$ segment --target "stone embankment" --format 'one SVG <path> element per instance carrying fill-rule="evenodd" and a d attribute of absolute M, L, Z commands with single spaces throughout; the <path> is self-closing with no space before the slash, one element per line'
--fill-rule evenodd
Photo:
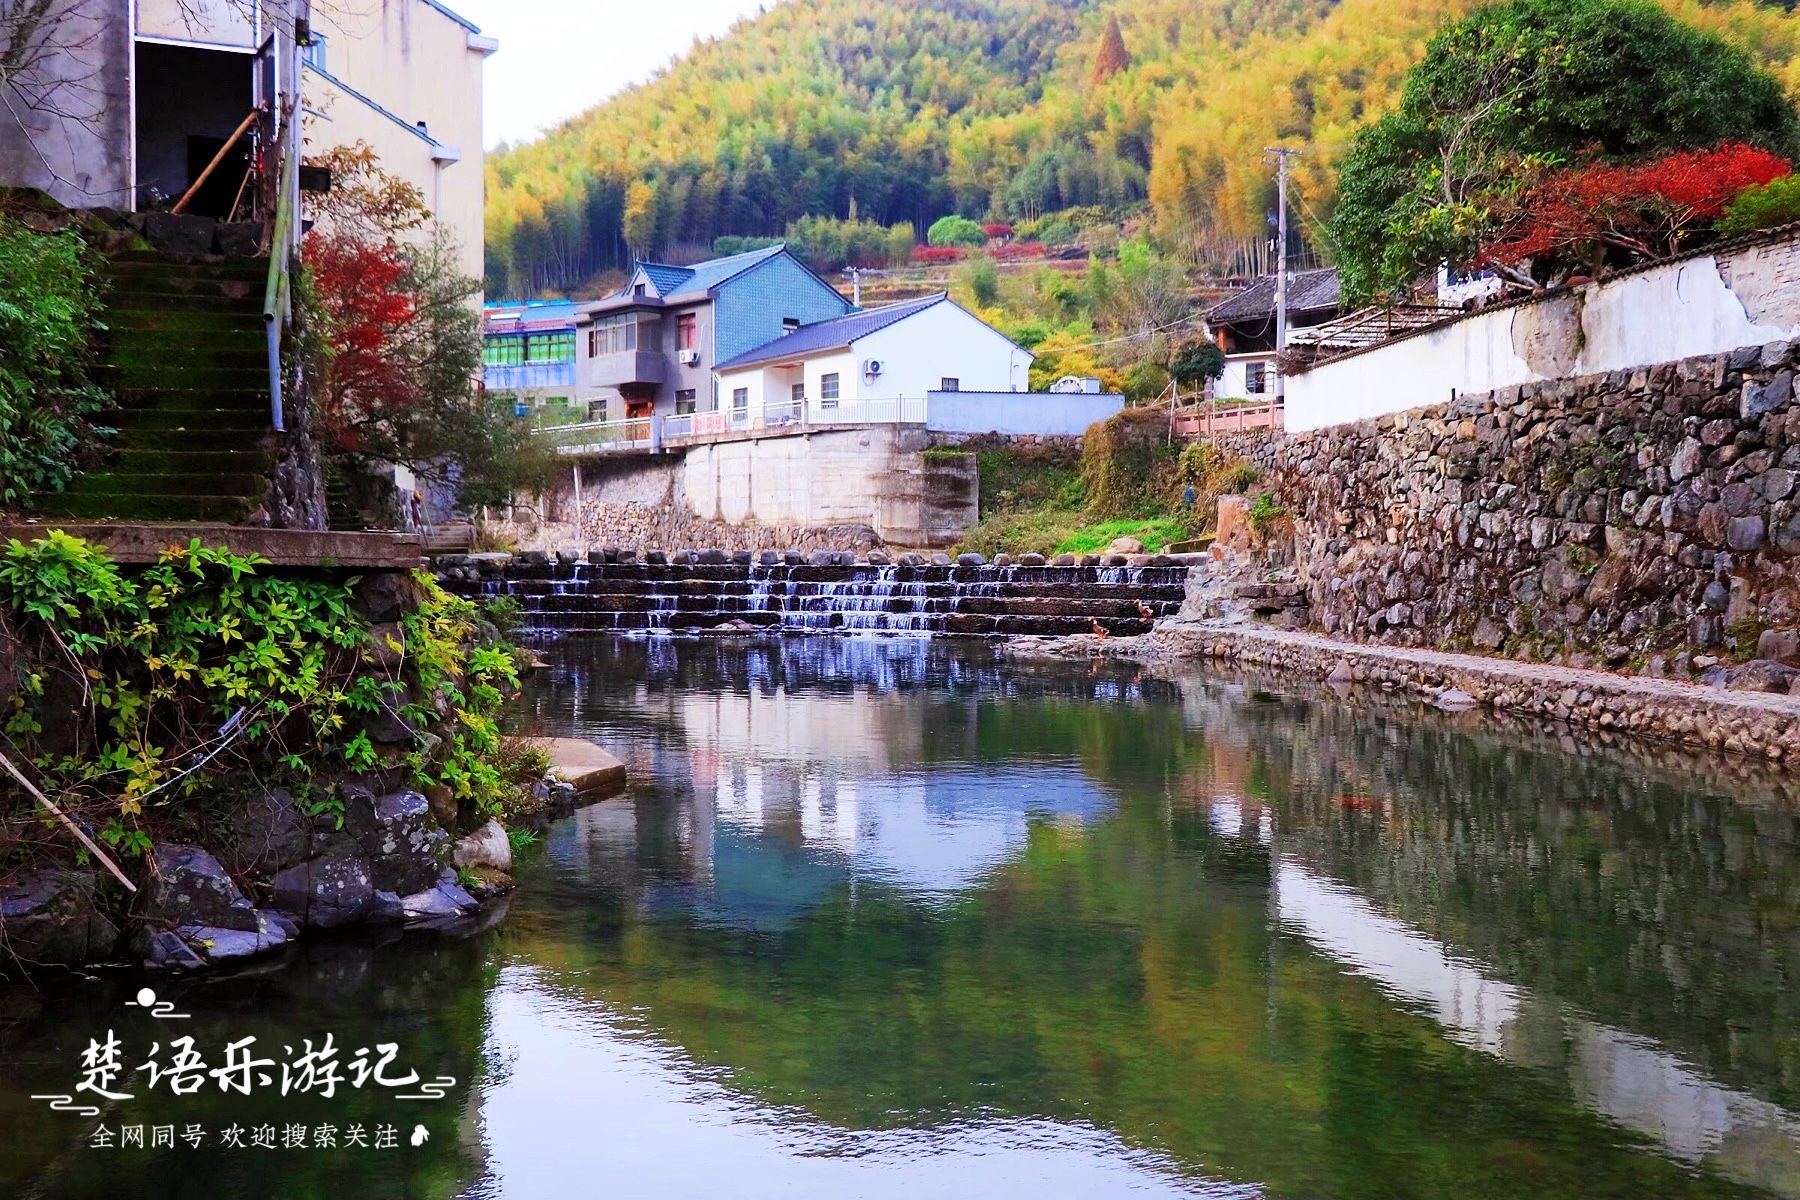
<path fill-rule="evenodd" d="M 1713 673 L 1712 684 L 1629 675 L 1591 668 L 1523 662 L 1483 655 L 1348 641 L 1311 630 L 1305 590 L 1291 569 L 1261 570 L 1241 560 L 1196 566 L 1189 573 L 1186 599 L 1179 614 L 1140 637 L 1099 639 L 1091 636 L 1018 639 L 1007 650 L 1020 658 L 1120 658 L 1160 665 L 1206 660 L 1279 671 L 1344 687 L 1414 695 L 1447 712 L 1481 708 L 1607 733 L 1625 734 L 1785 763 L 1800 761 L 1800 689 L 1786 695 L 1743 684 L 1768 680 L 1775 664 L 1752 662 Z"/>
<path fill-rule="evenodd" d="M 1293 533 L 1284 553 L 1304 591 L 1315 629 L 1359 642 L 1472 651 L 1520 660 L 1602 667 L 1655 677 L 1716 679 L 1719 667 L 1755 658 L 1776 664 L 1762 670 L 1771 687 L 1785 687 L 1800 661 L 1800 410 L 1794 398 L 1797 346 L 1785 342 L 1648 368 L 1464 396 L 1455 403 L 1277 439 L 1249 448 Z"/>

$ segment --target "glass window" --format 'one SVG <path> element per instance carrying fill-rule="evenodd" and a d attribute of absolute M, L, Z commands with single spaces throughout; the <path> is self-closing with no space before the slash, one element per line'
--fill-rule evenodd
<path fill-rule="evenodd" d="M 684 313 L 677 316 L 677 342 L 676 349 L 679 351 L 697 349 L 697 315 L 693 313 Z"/>
<path fill-rule="evenodd" d="M 943 377 L 940 382 L 940 391 L 949 393 L 960 392 L 960 380 L 956 377 Z"/>
<path fill-rule="evenodd" d="M 747 410 L 749 393 L 748 388 L 735 388 L 732 393 L 732 405 L 733 409 L 741 412 Z"/>
<path fill-rule="evenodd" d="M 676 391 L 675 398 L 675 415 L 689 415 L 696 412 L 696 389 L 685 389 Z"/>
<path fill-rule="evenodd" d="M 589 334 L 589 356 L 594 357 L 632 351 L 638 349 L 638 322 L 635 316 L 625 315 L 605 318 L 597 322 Z"/>
<path fill-rule="evenodd" d="M 804 383 L 794 383 L 791 388 L 791 398 L 794 403 L 803 403 L 805 399 L 805 387 Z"/>
<path fill-rule="evenodd" d="M 515 366 L 523 363 L 523 339 L 517 335 L 499 335 L 489 337 L 484 340 L 483 351 L 484 364 L 488 366 Z"/>
<path fill-rule="evenodd" d="M 840 394 L 840 376 L 836 373 L 829 373 L 821 376 L 820 383 L 820 391 L 821 407 L 836 407 Z"/>
<path fill-rule="evenodd" d="M 588 421 L 593 422 L 603 422 L 607 421 L 608 404 L 605 398 L 589 401 L 588 408 Z"/>
<path fill-rule="evenodd" d="M 528 365 L 541 365 L 573 363 L 575 359 L 575 335 L 573 329 L 555 332 L 527 334 L 521 339 L 523 344 L 523 364 Z"/>
<path fill-rule="evenodd" d="M 1262 394 L 1268 390 L 1268 364 L 1260 362 L 1253 362 L 1246 365 L 1246 389 L 1248 393 L 1253 395 Z"/>
<path fill-rule="evenodd" d="M 653 318 L 641 320 L 638 336 L 639 348 L 649 352 L 660 352 L 662 348 L 662 341 L 660 333 L 660 321 Z"/>

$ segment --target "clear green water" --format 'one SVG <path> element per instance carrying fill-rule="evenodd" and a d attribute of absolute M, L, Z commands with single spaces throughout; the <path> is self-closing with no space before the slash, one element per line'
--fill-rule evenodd
<path fill-rule="evenodd" d="M 593 736 L 629 758 L 632 792 L 560 825 L 518 871 L 522 887 L 502 921 L 481 932 L 327 941 L 249 973 L 155 985 L 192 1017 L 179 1028 L 122 1004 L 142 980 L 60 981 L 0 993 L 0 1196 L 559 1197 L 874 1196 L 1658 1197 L 1800 1194 L 1800 1026 L 1789 981 L 1800 961 L 1796 802 L 1716 761 L 1599 749 L 1269 680 L 1203 674 L 1175 685 L 1118 668 L 1001 666 L 988 648 L 906 641 L 602 642 L 565 649 L 531 691 L 529 723 L 542 731 Z M 86 1042 L 111 1028 L 134 1052 L 185 1032 L 206 1048 L 255 1033 L 262 1049 L 332 1032 L 342 1048 L 394 1041 L 406 1066 L 458 1079 L 443 1102 L 399 1102 L 368 1089 L 318 1097 L 138 1094 L 91 1119 L 51 1112 L 31 1094 L 70 1090 Z M 95 1125 L 357 1124 L 398 1126 L 396 1149 L 97 1149 L 86 1144 Z"/>

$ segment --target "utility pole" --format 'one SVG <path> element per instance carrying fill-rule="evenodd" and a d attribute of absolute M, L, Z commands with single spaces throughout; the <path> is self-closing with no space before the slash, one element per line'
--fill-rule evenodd
<path fill-rule="evenodd" d="M 1298 157 L 1302 151 L 1283 147 L 1267 147 L 1266 152 L 1272 156 L 1278 167 L 1278 204 L 1277 225 L 1278 229 L 1276 331 L 1276 349 L 1278 357 L 1285 352 L 1288 342 L 1288 180 L 1291 160 Z M 1276 399 L 1285 402 L 1285 380 L 1278 361 L 1276 372 Z"/>

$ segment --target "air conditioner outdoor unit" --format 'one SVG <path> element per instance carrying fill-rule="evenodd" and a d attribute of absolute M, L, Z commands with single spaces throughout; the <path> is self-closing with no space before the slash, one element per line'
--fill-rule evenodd
<path fill-rule="evenodd" d="M 700 360 L 700 352 L 696 349 L 686 349 L 678 352 L 678 360 L 682 366 L 693 366 L 698 364 Z"/>
<path fill-rule="evenodd" d="M 863 367 L 864 376 L 873 377 L 881 376 L 885 369 L 885 364 L 883 360 L 875 359 L 864 360 Z"/>

